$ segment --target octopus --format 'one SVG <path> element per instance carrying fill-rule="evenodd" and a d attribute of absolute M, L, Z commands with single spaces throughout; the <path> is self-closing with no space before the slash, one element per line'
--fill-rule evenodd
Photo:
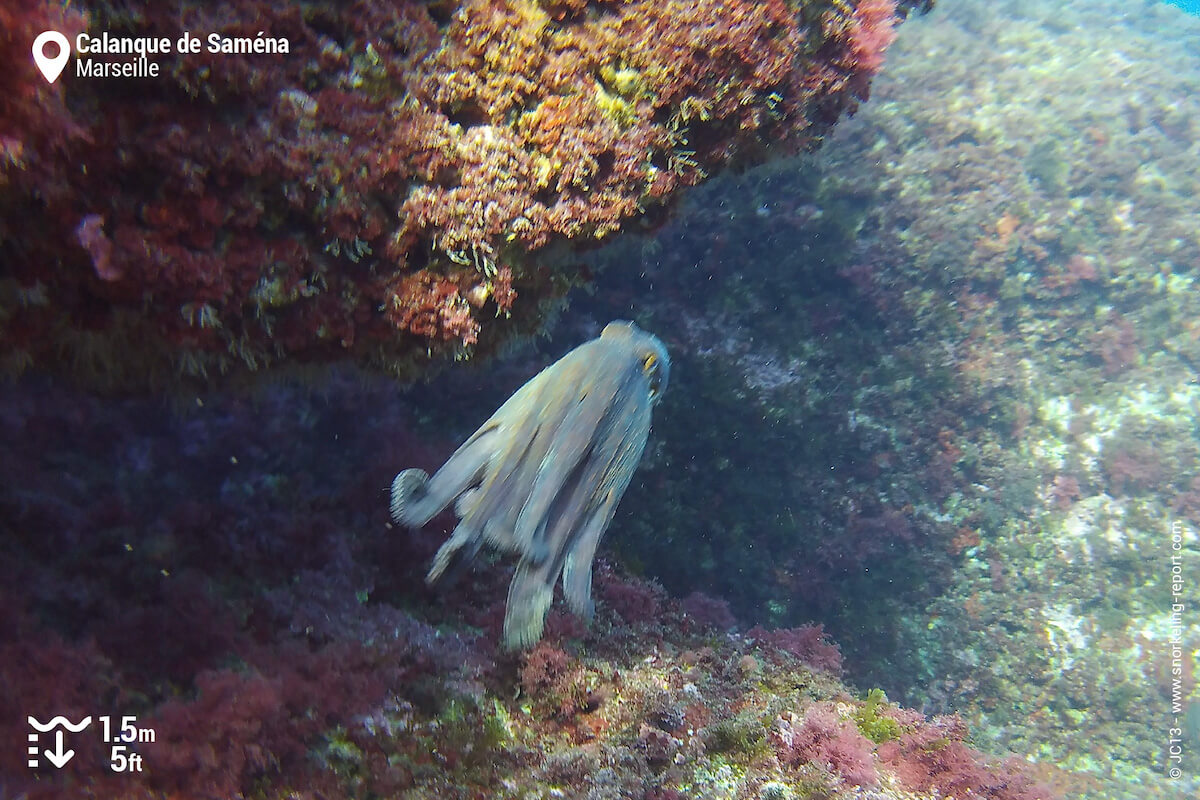
<path fill-rule="evenodd" d="M 652 409 L 668 384 L 670 361 L 662 341 L 624 320 L 607 324 L 600 336 L 577 347 L 530 379 L 463 443 L 432 477 L 420 469 L 407 469 L 396 475 L 391 488 L 391 515 L 398 524 L 418 529 L 452 503 L 458 525 L 432 561 L 426 580 L 430 586 L 449 581 L 486 546 L 517 555 L 517 566 L 508 591 L 502 639 L 509 650 L 530 647 L 539 640 L 559 578 L 568 608 L 588 621 L 592 616 L 591 577 L 594 554 L 641 459 L 650 429 Z"/>

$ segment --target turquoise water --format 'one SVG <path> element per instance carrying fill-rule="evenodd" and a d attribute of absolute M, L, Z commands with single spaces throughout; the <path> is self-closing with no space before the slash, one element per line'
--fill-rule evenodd
<path fill-rule="evenodd" d="M 1177 6 L 1180 8 L 1193 14 L 1200 15 L 1200 0 L 1166 0 L 1169 4 Z"/>

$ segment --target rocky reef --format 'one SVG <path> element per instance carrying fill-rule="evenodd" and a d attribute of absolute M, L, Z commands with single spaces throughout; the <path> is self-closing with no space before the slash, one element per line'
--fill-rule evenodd
<path fill-rule="evenodd" d="M 79 739 L 77 769 L 28 771 L 17 749 L 3 753 L 3 792 L 39 796 L 456 797 L 1051 797 L 1182 800 L 1197 794 L 1200 745 L 1200 608 L 1198 306 L 1200 22 L 1165 4 L 962 0 L 902 26 L 866 104 L 810 154 L 696 185 L 670 220 L 587 254 L 594 292 L 576 294 L 549 342 L 535 341 L 488 370 L 455 370 L 427 386 L 403 386 L 343 371 L 306 390 L 262 386 L 255 395 L 178 394 L 171 413 L 146 400 L 97 399 L 30 371 L 0 402 L 0 578 L 0 717 L 20 741 L 23 713 L 130 713 L 160 733 L 143 777 L 109 775 L 101 749 Z M 449 595 L 428 594 L 420 579 L 447 526 L 412 535 L 388 529 L 386 487 L 398 466 L 434 467 L 525 379 L 615 317 L 632 318 L 665 340 L 674 367 L 643 462 L 601 549 L 596 623 L 586 631 L 556 609 L 544 644 L 521 656 L 496 653 L 506 574 L 502 564 L 469 575 Z M 519 296 L 503 320 L 489 291 L 475 314 L 481 351 L 504 325 L 523 326 L 522 300 L 549 297 L 500 244 Z M 463 269 L 478 284 L 489 253 L 429 251 L 411 270 Z M 646 74 L 623 65 L 595 79 L 618 115 Z M 80 210 L 57 247 L 111 237 L 110 224 Z M 51 308 L 34 286 L 8 302 L 4 323 Z M 550 19 L 589 20 L 594 11 L 545 6 Z M 595 240 L 552 235 L 539 256 Z M 76 253 L 79 268 L 99 287 L 94 258 Z M 55 332 L 58 352 L 91 362 Z M 20 112 L 51 114 L 68 95 Z M 374 364 L 361 335 L 350 351 Z M 449 176 L 426 190 L 454 191 Z"/>
<path fill-rule="evenodd" d="M 1149 4 L 1144 15 L 1125 18 L 1120 4 L 957 3 L 905 24 L 869 102 L 813 156 L 709 184 L 657 236 L 619 242 L 596 262 L 609 271 L 596 315 L 635 305 L 640 325 L 664 332 L 676 366 L 641 491 L 630 492 L 612 547 L 677 592 L 698 587 L 729 600 L 737 614 L 787 625 L 818 618 L 842 646 L 853 679 L 927 710 L 957 709 L 989 749 L 1020 752 L 1094 776 L 1078 797 L 1187 797 L 1195 791 L 1200 708 L 1194 676 L 1200 662 L 1197 435 L 1200 295 L 1195 290 L 1200 253 L 1197 171 L 1200 21 L 1166 5 Z M 1193 754 L 1174 777 L 1171 745 Z M 1171 719 L 1183 743 L 1170 743 Z M 694 557 L 675 557 L 684 541 Z M 926 73 L 931 57 L 946 68 Z"/>
<path fill-rule="evenodd" d="M 45 382 L 27 380 L 0 405 L 0 436 L 17 443 L 0 465 L 0 601 L 0 737 L 23 745 L 0 750 L 0 781 L 6 796 L 29 798 L 279 798 L 672 798 L 905 798 L 973 796 L 995 800 L 1049 800 L 1065 777 L 1058 770 L 984 755 L 970 745 L 964 720 L 948 714 L 930 718 L 840 681 L 843 656 L 818 625 L 737 631 L 727 603 L 697 592 L 674 600 L 660 586 L 603 563 L 595 571 L 596 618 L 588 629 L 562 607 L 550 612 L 544 641 L 520 655 L 501 647 L 508 564 L 468 573 L 453 591 L 434 596 L 420 577 L 451 521 L 445 514 L 428 534 L 389 530 L 386 488 L 395 463 L 430 463 L 442 450 L 388 380 L 347 374 L 326 384 L 322 396 L 289 387 L 260 392 L 253 401 L 210 393 L 187 409 L 166 410 L 152 401 L 100 399 Z M 26 717 L 94 721 L 67 740 L 74 754 L 64 767 L 26 766 Z M 107 715 L 140 732 L 131 744 L 103 742 L 100 715 Z M 114 746 L 139 758 L 135 771 L 113 771 Z"/>
<path fill-rule="evenodd" d="M 587 282 L 588 272 L 567 256 L 636 221 L 658 220 L 680 190 L 732 165 L 760 161 L 769 148 L 812 149 L 867 92 L 897 23 L 916 4 L 907 0 L 808 1 L 488 0 L 284 4 L 241 0 L 211 6 L 186 3 L 37 3 L 4 12 L 3 98 L 0 102 L 0 341 L 7 374 L 35 365 L 63 369 L 94 385 L 163 385 L 181 376 L 205 377 L 347 358 L 409 378 L 426 369 L 434 352 L 462 358 L 540 328 L 567 287 Z M 44 29 L 118 38 L 161 37 L 173 43 L 186 32 L 206 43 L 199 53 L 150 55 L 157 77 L 110 79 L 67 74 L 52 86 L 32 66 L 27 44 Z M 213 34 L 232 40 L 269 40 L 287 52 L 210 53 L 207 40 Z M 74 63 L 131 62 L 131 55 L 76 55 Z"/>

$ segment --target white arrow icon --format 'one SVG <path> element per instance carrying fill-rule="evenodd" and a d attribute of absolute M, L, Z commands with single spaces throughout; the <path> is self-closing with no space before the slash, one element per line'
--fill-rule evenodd
<path fill-rule="evenodd" d="M 56 750 L 44 750 L 45 757 L 57 768 L 63 767 L 75 754 L 75 750 L 66 750 L 64 753 L 64 732 L 60 730 L 56 732 Z"/>
<path fill-rule="evenodd" d="M 33 43 L 32 52 L 36 65 L 49 83 L 53 84 L 59 77 L 69 60 L 70 56 L 70 45 L 67 37 L 57 31 L 47 30 L 40 34 Z M 58 54 L 52 57 L 46 57 L 44 50 L 46 45 L 52 42 L 58 46 Z"/>
<path fill-rule="evenodd" d="M 48 733 L 53 729 L 60 726 L 74 733 L 78 733 L 87 728 L 92 720 L 91 716 L 84 717 L 78 724 L 73 724 L 64 716 L 56 716 L 46 723 L 41 723 L 32 716 L 27 716 L 28 723 L 37 732 L 29 734 L 30 745 L 28 754 L 33 757 L 28 762 L 29 768 L 36 768 L 38 764 L 36 756 L 38 752 L 38 733 Z M 42 751 L 47 760 L 57 768 L 63 767 L 75 754 L 75 750 L 64 750 L 65 742 L 65 734 L 63 730 L 56 730 L 55 749 Z"/>

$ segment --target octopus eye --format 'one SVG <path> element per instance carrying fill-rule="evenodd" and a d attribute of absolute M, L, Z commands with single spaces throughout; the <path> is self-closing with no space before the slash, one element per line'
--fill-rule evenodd
<path fill-rule="evenodd" d="M 649 391 L 649 395 L 652 400 L 657 400 L 662 390 L 663 375 L 659 356 L 654 353 L 648 353 L 642 357 L 641 361 L 643 373 L 647 380 Z"/>

